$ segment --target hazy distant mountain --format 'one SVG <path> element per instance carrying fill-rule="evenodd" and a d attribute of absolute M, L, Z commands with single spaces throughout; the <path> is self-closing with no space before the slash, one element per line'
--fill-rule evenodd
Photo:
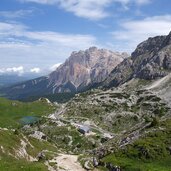
<path fill-rule="evenodd" d="M 1 74 L 0 77 L 0 87 L 9 86 L 19 83 L 21 83 L 21 82 L 29 80 L 34 78 L 38 75 L 30 74 L 20 76 L 16 74 Z"/>

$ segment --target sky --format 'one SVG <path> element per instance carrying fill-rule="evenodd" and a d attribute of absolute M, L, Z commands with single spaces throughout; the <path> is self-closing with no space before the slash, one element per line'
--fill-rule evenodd
<path fill-rule="evenodd" d="M 52 71 L 69 57 L 72 51 L 84 50 L 92 46 L 109 49 L 113 51 L 126 52 L 131 53 L 139 43 L 145 40 L 149 37 L 153 37 L 159 35 L 167 35 L 171 30 L 171 0 L 0 0 L 0 74 L 5 73 L 16 73 L 20 75 L 27 73 L 35 73 L 44 74 Z"/>

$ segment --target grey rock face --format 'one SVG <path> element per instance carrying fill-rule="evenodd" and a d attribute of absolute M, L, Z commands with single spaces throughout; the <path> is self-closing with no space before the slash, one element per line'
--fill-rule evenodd
<path fill-rule="evenodd" d="M 124 53 L 122 54 L 108 50 L 104 49 L 99 49 L 95 47 L 92 47 L 84 51 L 74 52 L 73 52 L 70 57 L 66 60 L 66 62 L 49 75 L 49 79 L 50 83 L 49 86 L 53 85 L 54 89 L 54 92 L 58 92 L 73 91 L 74 88 L 76 90 L 74 91 L 80 90 L 88 85 L 93 83 L 97 83 L 103 81 L 108 75 L 118 64 L 122 62 L 124 58 L 128 56 L 128 55 Z M 69 82 L 71 86 L 66 86 Z M 73 87 L 72 89 L 69 87 Z"/>
<path fill-rule="evenodd" d="M 103 82 L 103 86 L 109 87 L 116 86 L 117 86 L 133 78 L 137 78 L 149 80 L 154 79 L 165 76 L 171 71 L 171 32 L 169 35 L 165 36 L 158 36 L 153 38 L 149 38 L 149 39 L 139 44 L 136 49 L 131 55 L 131 57 L 126 59 L 115 68 L 111 73 L 107 79 Z"/>

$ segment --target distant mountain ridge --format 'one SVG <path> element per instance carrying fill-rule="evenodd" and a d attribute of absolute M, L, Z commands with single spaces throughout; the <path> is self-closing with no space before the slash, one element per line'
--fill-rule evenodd
<path fill-rule="evenodd" d="M 22 75 L 20 76 L 16 74 L 10 74 L 2 73 L 4 74 L 0 74 L 0 87 L 6 86 L 10 86 L 18 83 L 21 82 L 28 81 L 26 80 L 32 79 L 38 77 L 37 73 L 36 75 L 32 74 L 33 75 L 29 74 L 31 75 L 26 74 L 28 75 Z"/>
<path fill-rule="evenodd" d="M 17 99 L 20 99 L 24 97 L 34 96 L 48 94 L 52 94 L 68 92 L 77 93 L 75 92 L 85 91 L 89 89 L 100 87 L 110 88 L 111 87 L 116 87 L 134 78 L 150 80 L 163 77 L 169 74 L 171 70 L 171 32 L 166 36 L 157 36 L 153 38 L 150 38 L 143 42 L 139 44 L 135 50 L 130 57 L 125 53 L 112 52 L 112 51 L 104 49 L 99 49 L 95 47 L 92 47 L 84 51 L 73 52 L 69 58 L 53 72 L 46 76 L 35 79 L 4 89 L 0 91 L 1 94 L 6 94 L 6 97 Z"/>
<path fill-rule="evenodd" d="M 113 69 L 127 57 L 129 57 L 127 53 L 112 52 L 112 51 L 104 49 L 99 49 L 96 47 L 92 47 L 84 51 L 73 52 L 70 57 L 66 60 L 64 64 L 60 65 L 57 69 L 48 75 L 49 76 L 42 77 L 28 81 L 16 85 L 3 90 L 1 91 L 5 92 L 6 96 L 10 98 L 19 99 L 26 97 L 44 94 L 51 94 L 67 92 L 76 92 L 81 91 L 85 89 L 90 85 L 104 81 Z"/>

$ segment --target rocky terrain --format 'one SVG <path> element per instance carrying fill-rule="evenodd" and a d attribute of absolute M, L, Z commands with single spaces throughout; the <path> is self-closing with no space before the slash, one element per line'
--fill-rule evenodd
<path fill-rule="evenodd" d="M 94 166 L 96 168 L 106 167 L 108 170 L 117 169 L 116 165 L 123 170 L 131 170 L 130 168 L 144 171 L 152 168 L 148 164 L 150 159 L 151 165 L 159 160 L 167 161 L 166 168 L 163 163 L 160 167 L 151 166 L 156 170 L 160 170 L 161 167 L 164 170 L 169 170 L 170 152 L 169 153 L 170 143 L 170 130 L 169 125 L 171 120 L 170 109 L 170 101 L 168 97 L 164 99 L 160 92 L 164 91 L 163 85 L 167 84 L 167 79 L 162 78 L 153 82 L 145 81 L 140 79 L 132 80 L 123 85 L 118 88 L 113 88 L 105 91 L 99 90 L 92 90 L 78 95 L 65 105 L 65 110 L 62 110 L 62 113 L 54 115 L 54 119 L 67 122 L 75 126 L 75 124 L 84 125 L 88 126 L 96 137 L 94 140 L 95 144 L 94 148 L 84 151 L 84 155 L 81 155 L 80 162 L 83 163 L 83 167 L 87 169 L 93 170 Z M 135 165 L 126 166 L 124 162 L 125 159 L 135 163 Z M 145 150 L 149 151 L 149 160 L 146 152 L 141 152 L 141 148 L 146 148 Z M 160 143 L 164 142 L 162 149 L 158 148 Z M 163 131 L 164 137 L 160 141 L 160 135 Z M 138 159 L 141 161 L 141 165 L 135 162 Z M 159 155 L 157 150 L 164 150 Z M 131 154 L 136 156 L 135 159 L 130 157 Z M 154 145 L 155 139 L 152 138 L 156 136 L 156 145 Z M 149 139 L 147 145 L 144 139 Z M 136 153 L 142 153 L 140 158 Z M 128 150 L 128 154 L 124 156 L 126 150 Z M 161 156 L 165 150 L 165 157 Z M 121 153 L 123 158 L 119 159 L 119 157 Z M 133 154 L 135 149 L 137 152 Z M 154 147 L 157 151 L 154 152 Z M 138 149 L 136 144 L 138 144 Z"/>
<path fill-rule="evenodd" d="M 149 39 L 139 44 L 136 49 L 131 55 L 132 56 L 127 59 L 126 59 L 121 63 L 114 69 L 106 80 L 102 84 L 103 86 L 108 87 L 117 86 L 122 84 L 133 78 L 138 78 L 148 80 L 150 80 L 163 77 L 167 75 L 171 70 L 171 32 L 169 35 L 165 36 L 158 36 L 153 38 L 149 38 Z"/>
<path fill-rule="evenodd" d="M 35 79 L 16 85 L 9 87 L 5 89 L 1 90 L 6 97 L 14 99 L 20 99 L 28 97 L 31 95 L 34 96 L 46 94 L 53 94 L 66 92 L 70 92 L 74 93 L 80 91 L 86 90 L 92 84 L 101 82 L 106 79 L 109 74 L 119 63 L 123 61 L 124 58 L 128 57 L 128 54 L 124 53 L 121 54 L 117 52 L 113 52 L 109 50 L 103 49 L 99 49 L 95 47 L 92 47 L 84 51 L 73 52 L 69 58 L 53 72 L 48 75 L 48 76 Z"/>

